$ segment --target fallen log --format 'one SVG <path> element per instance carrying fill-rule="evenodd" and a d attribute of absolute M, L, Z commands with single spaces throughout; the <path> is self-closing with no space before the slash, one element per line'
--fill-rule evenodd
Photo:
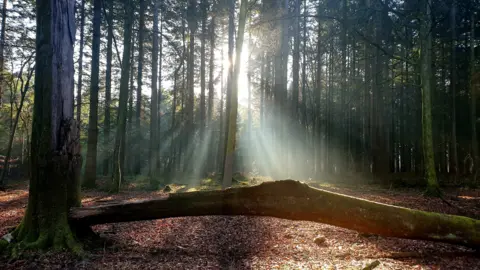
<path fill-rule="evenodd" d="M 73 222 L 86 225 L 191 216 L 226 215 L 268 216 L 286 219 L 319 222 L 354 230 L 365 233 L 377 234 L 382 236 L 442 242 L 476 248 L 480 248 L 480 221 L 466 217 L 429 212 L 411 209 L 379 203 L 309 187 L 308 185 L 291 180 L 268 182 L 252 187 L 233 188 L 217 191 L 190 192 L 170 194 L 165 198 L 78 208 L 71 208 L 69 217 Z"/>

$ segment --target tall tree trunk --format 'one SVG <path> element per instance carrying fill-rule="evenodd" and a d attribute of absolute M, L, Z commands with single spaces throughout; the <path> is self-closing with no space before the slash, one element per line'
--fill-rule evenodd
<path fill-rule="evenodd" d="M 157 124 L 156 128 L 157 134 L 158 139 L 155 146 L 157 150 L 156 155 L 157 164 L 156 165 L 157 169 L 160 169 L 161 165 L 160 154 L 160 143 L 159 139 L 161 134 L 161 121 L 162 119 L 161 114 L 162 92 L 162 69 L 163 47 L 163 23 L 161 13 L 159 15 L 159 22 L 161 23 L 160 28 L 158 46 L 159 46 L 158 51 L 159 55 L 158 62 L 158 79 L 157 102 Z"/>
<path fill-rule="evenodd" d="M 224 81 L 224 47 L 222 43 L 221 48 L 221 57 L 220 80 L 220 89 L 219 120 L 219 129 L 217 158 L 218 162 L 218 166 L 216 167 L 218 171 L 223 172 L 224 167 L 225 153 L 224 149 L 226 144 L 225 139 L 226 130 L 224 125 L 226 121 L 224 115 L 224 100 L 225 96 Z M 224 38 L 224 32 L 222 32 L 222 36 L 221 40 L 225 39 Z"/>
<path fill-rule="evenodd" d="M 422 100 L 422 137 L 423 155 L 425 172 L 425 176 L 427 180 L 427 194 L 434 195 L 439 195 L 439 187 L 436 176 L 433 146 L 432 123 L 432 106 L 431 102 L 432 80 L 432 34 L 431 30 L 432 23 L 431 10 L 432 0 L 423 0 L 422 7 L 425 11 L 425 16 L 422 21 L 420 32 L 421 46 L 421 74 Z"/>
<path fill-rule="evenodd" d="M 15 242 L 30 248 L 45 248 L 52 247 L 56 249 L 67 248 L 81 254 L 81 247 L 76 241 L 67 218 L 69 208 L 73 206 L 80 206 L 80 194 L 79 171 L 81 162 L 78 126 L 74 118 L 74 81 L 73 48 L 75 23 L 74 18 L 75 0 L 37 0 L 36 13 L 37 26 L 36 35 L 37 39 L 35 81 L 35 94 L 32 130 L 32 155 L 31 160 L 32 176 L 30 180 L 28 205 L 23 220 L 13 233 Z"/>
<path fill-rule="evenodd" d="M 200 123 L 199 121 L 200 129 L 200 143 L 208 143 L 204 142 L 205 138 L 206 114 L 206 61 L 205 52 L 206 48 L 205 43 L 207 32 L 207 8 L 208 4 L 206 0 L 201 0 L 200 7 L 201 15 L 201 25 L 202 23 L 201 29 L 200 40 L 201 44 L 200 53 L 200 86 L 201 90 L 200 97 L 200 106 L 199 110 L 200 114 Z"/>
<path fill-rule="evenodd" d="M 225 97 L 226 104 L 224 124 L 224 130 L 220 131 L 224 133 L 223 149 L 222 158 L 222 175 L 225 180 L 225 172 L 226 164 L 225 166 L 226 157 L 226 153 L 228 141 L 228 134 L 230 117 L 229 117 L 231 109 L 231 97 L 233 89 L 233 85 L 232 81 L 234 68 L 233 59 L 234 50 L 235 26 L 235 6 L 236 0 L 228 0 L 228 53 L 228 64 L 226 90 L 226 99 Z M 233 167 L 233 160 L 232 165 Z"/>
<path fill-rule="evenodd" d="M 82 95 L 82 91 L 83 63 L 83 58 L 84 42 L 84 38 L 85 16 L 85 1 L 87 0 L 82 0 L 81 8 L 80 31 L 80 39 L 79 43 L 80 47 L 79 49 L 78 72 L 77 95 L 77 100 L 76 102 L 77 104 L 76 119 L 80 126 L 81 124 L 81 117 Z"/>
<path fill-rule="evenodd" d="M 288 68 L 289 46 L 289 40 L 290 36 L 289 31 L 290 19 L 284 19 L 282 25 L 281 57 L 281 98 L 280 109 L 282 113 L 287 113 L 287 116 L 289 111 L 288 96 Z M 280 157 L 282 157 L 282 162 L 281 166 L 284 168 L 286 176 L 290 176 L 290 163 L 289 161 L 290 149 L 289 145 L 290 141 L 288 132 L 288 121 L 280 121 L 281 126 L 280 137 L 279 143 L 282 143 L 284 148 L 284 153 L 281 153 Z M 289 16 L 289 0 L 283 0 L 283 7 L 284 16 Z"/>
<path fill-rule="evenodd" d="M 451 48 L 451 68 L 450 70 L 451 74 L 450 82 L 451 86 L 452 98 L 451 132 L 451 150 L 452 150 L 450 162 L 450 171 L 457 175 L 459 170 L 458 167 L 457 139 L 456 130 L 456 86 L 457 82 L 456 47 L 456 0 L 453 0 L 451 10 L 451 31 L 452 35 Z"/>
<path fill-rule="evenodd" d="M 328 144 L 324 143 L 323 145 L 326 149 L 322 149 L 322 142 L 321 133 L 322 124 L 321 111 L 322 107 L 321 105 L 322 83 L 322 70 L 323 66 L 322 57 L 322 25 L 319 19 L 317 22 L 317 33 L 316 56 L 315 93 L 314 95 L 315 99 L 314 122 L 314 129 L 313 133 L 314 141 L 314 164 L 315 178 L 318 179 L 321 177 L 322 165 L 326 168 L 328 163 L 322 158 L 322 150 L 325 154 Z M 320 6 L 318 6 L 317 10 L 319 17 L 321 11 Z M 328 117 L 328 114 L 324 114 L 324 117 Z"/>
<path fill-rule="evenodd" d="M 306 68 L 307 64 L 307 23 L 308 17 L 307 8 L 308 0 L 304 0 L 303 9 L 303 25 L 302 48 L 302 76 L 301 99 L 301 116 L 304 136 L 302 146 L 303 153 L 307 153 L 309 148 L 308 147 L 308 139 L 309 133 L 308 129 L 307 112 L 307 72 Z M 304 178 L 312 177 L 309 173 L 307 168 L 304 163 L 303 172 L 305 173 L 301 176 Z M 309 156 L 305 156 L 302 161 L 305 162 L 308 157 Z M 317 138 L 321 140 L 322 142 L 322 138 Z"/>
<path fill-rule="evenodd" d="M 370 94 L 371 86 L 371 50 L 370 45 L 366 40 L 363 44 L 363 48 L 364 56 L 363 54 L 364 70 L 363 99 L 363 162 L 363 172 L 371 173 L 371 164 L 372 160 L 371 155 L 371 141 L 370 137 L 372 136 L 371 131 L 372 130 L 371 125 L 372 125 L 371 120 L 371 92 Z M 368 38 L 370 34 L 371 28 L 371 24 L 366 20 L 365 24 L 366 30 L 366 37 Z M 369 0 L 365 0 L 363 8 L 369 8 Z"/>
<path fill-rule="evenodd" d="M 297 129 L 300 123 L 299 119 L 301 119 L 299 112 L 300 79 L 300 34 L 301 36 L 300 27 L 300 12 L 301 0 L 295 0 L 294 21 L 294 30 L 293 37 L 294 41 L 292 68 L 293 77 L 292 86 L 292 99 L 291 104 L 292 108 L 291 112 L 292 122 L 293 124 L 292 129 Z M 291 149 L 291 162 L 294 163 L 295 169 L 300 163 L 299 149 L 296 148 L 299 146 L 292 146 Z M 297 138 L 298 134 L 295 134 L 294 138 Z M 297 173 L 297 170 L 294 171 Z"/>
<path fill-rule="evenodd" d="M 125 0 L 124 3 L 124 45 L 121 75 L 120 86 L 119 106 L 117 120 L 117 126 L 114 149 L 113 162 L 114 162 L 112 180 L 112 185 L 111 190 L 114 192 L 118 192 L 124 176 L 124 154 L 126 134 L 127 103 L 128 98 L 130 67 L 130 58 L 131 48 L 132 32 L 134 12 L 134 6 L 132 2 Z"/>
<path fill-rule="evenodd" d="M 348 133 L 347 131 L 349 127 L 347 124 L 348 114 L 348 107 L 346 103 L 346 96 L 348 95 L 347 82 L 347 26 L 348 28 L 347 19 L 347 0 L 343 0 L 341 10 L 342 8 L 342 17 L 345 22 L 341 28 L 341 80 L 340 103 L 341 118 L 340 131 L 340 148 L 339 146 L 340 153 L 344 157 L 339 159 L 338 166 L 341 171 L 345 172 L 348 168 L 348 157 L 349 153 L 348 142 Z"/>
<path fill-rule="evenodd" d="M 234 158 L 236 143 L 236 138 L 238 98 L 238 83 L 241 63 L 240 58 L 242 50 L 247 13 L 247 8 L 248 0 L 241 0 L 239 19 L 238 30 L 237 34 L 235 56 L 236 54 L 236 59 L 233 70 L 230 86 L 232 91 L 230 97 L 230 108 L 227 110 L 228 120 L 225 155 L 224 168 L 222 187 L 226 188 L 231 186 L 233 171 Z M 233 5 L 230 8 L 234 7 L 234 2 L 231 0 Z"/>
<path fill-rule="evenodd" d="M 470 84 L 471 106 L 471 128 L 472 132 L 471 136 L 472 144 L 472 153 L 474 161 L 474 168 L 476 172 L 480 169 L 480 165 L 479 163 L 480 159 L 478 151 L 477 130 L 476 124 L 477 120 L 477 108 L 476 104 L 477 100 L 477 97 L 475 89 L 474 77 L 475 71 L 475 15 L 473 11 L 469 11 L 471 12 L 471 17 L 470 22 L 471 26 L 470 31 L 470 74 Z M 476 182 L 476 179 L 473 180 Z"/>
<path fill-rule="evenodd" d="M 215 141 L 214 130 L 213 121 L 214 99 L 214 86 L 215 54 L 215 15 L 212 15 L 210 26 L 210 48 L 209 71 L 209 84 L 208 103 L 207 108 L 208 106 L 207 116 L 208 122 L 208 126 L 210 130 L 210 134 L 209 138 L 210 138 L 209 146 L 210 158 L 209 156 L 210 161 L 208 167 L 209 171 L 214 171 L 216 167 L 216 163 L 217 158 L 216 153 Z"/>
<path fill-rule="evenodd" d="M 133 137 L 136 138 L 137 149 L 141 149 L 140 148 L 139 142 L 143 141 L 141 129 L 142 105 L 142 96 L 143 74 L 144 50 L 145 19 L 145 10 L 146 0 L 140 0 L 139 13 L 140 17 L 139 18 L 138 48 L 138 61 L 137 84 L 137 91 L 135 125 L 135 129 Z M 131 153 L 134 160 L 133 163 L 134 174 L 140 174 L 141 166 L 141 162 L 140 158 L 141 156 L 139 151 L 134 151 Z"/>
<path fill-rule="evenodd" d="M 158 1 L 154 1 L 153 6 L 153 37 L 152 58 L 152 62 L 151 103 L 151 115 L 150 126 L 149 161 L 149 170 L 150 184 L 152 188 L 157 187 L 157 179 L 155 176 L 157 161 L 156 159 L 158 150 L 157 148 L 159 137 L 157 133 L 158 115 L 157 87 L 158 58 L 158 9 L 159 5 Z"/>
<path fill-rule="evenodd" d="M 113 51 L 113 0 L 108 0 L 106 1 L 108 12 L 109 13 L 105 12 L 108 25 L 107 26 L 107 47 L 106 64 L 105 87 L 105 105 L 104 128 L 104 144 L 105 146 L 109 145 L 111 138 L 110 139 L 111 119 L 111 110 L 110 106 L 111 102 L 112 61 L 113 54 L 112 49 Z M 103 165 L 103 175 L 105 176 L 109 174 L 111 159 L 109 150 L 106 150 L 104 154 Z"/>
<path fill-rule="evenodd" d="M 259 119 L 260 129 L 262 133 L 265 131 L 265 111 L 266 103 L 265 101 L 266 97 L 265 92 L 266 94 L 266 63 L 265 65 L 266 59 L 266 53 L 264 52 L 263 51 L 259 57 L 260 67 L 260 98 L 259 115 Z"/>
<path fill-rule="evenodd" d="M 187 16 L 189 32 L 189 50 L 187 68 L 187 88 L 186 111 L 186 125 L 184 130 L 185 144 L 187 151 L 185 154 L 184 171 L 189 172 L 196 168 L 192 167 L 191 160 L 192 153 L 193 149 L 194 119 L 194 82 L 195 60 L 195 33 L 198 25 L 197 20 L 197 16 L 196 12 L 197 6 L 196 0 L 189 0 L 187 11 Z"/>
<path fill-rule="evenodd" d="M 132 173 L 134 169 L 135 156 L 133 152 L 135 147 L 133 146 L 136 142 L 134 136 L 133 124 L 134 112 L 134 95 L 135 87 L 134 83 L 135 65 L 134 52 L 135 54 L 135 36 L 136 35 L 132 34 L 131 48 L 130 57 L 129 89 L 128 96 L 128 104 L 127 127 L 126 136 L 124 141 L 128 148 L 128 154 L 125 150 L 122 154 L 127 156 L 127 168 L 125 168 L 125 173 Z"/>
<path fill-rule="evenodd" d="M 89 188 L 95 187 L 96 174 L 97 168 L 97 152 L 98 130 L 98 103 L 99 81 L 100 49 L 100 36 L 101 16 L 102 0 L 94 0 L 93 36 L 92 43 L 92 53 L 90 95 L 90 105 L 88 134 L 86 163 L 85 170 L 85 177 L 83 185 Z"/>
<path fill-rule="evenodd" d="M 302 102 L 301 107 L 302 123 L 305 129 L 307 125 L 307 115 L 306 108 L 307 110 L 306 97 L 307 76 L 306 69 L 306 59 L 307 51 L 306 53 L 307 43 L 307 8 L 307 0 L 304 0 L 303 21 L 303 25 L 302 48 L 302 79 L 301 100 Z"/>
<path fill-rule="evenodd" d="M 293 34 L 294 42 L 293 56 L 292 67 L 292 106 L 292 116 L 297 122 L 298 116 L 299 92 L 300 90 L 299 81 L 300 59 L 300 4 L 301 0 L 295 0 L 294 23 L 294 36 Z"/>
<path fill-rule="evenodd" d="M 247 132 L 246 130 L 247 144 L 249 145 L 253 142 L 252 135 L 252 75 L 251 75 L 253 67 L 251 57 L 252 53 L 251 53 L 253 45 L 251 31 L 249 31 L 249 35 L 248 40 L 249 51 L 247 59 L 247 66 L 245 69 L 247 73 Z M 243 171 L 247 172 L 252 171 L 252 152 L 248 147 L 245 151 L 246 161 L 244 159 L 243 166 Z"/>
<path fill-rule="evenodd" d="M 6 27 L 7 7 L 7 0 L 3 0 L 2 17 L 2 23 L 1 27 L 2 27 L 0 34 L 0 108 L 2 105 L 3 92 L 4 80 L 4 51 L 5 43 Z"/>

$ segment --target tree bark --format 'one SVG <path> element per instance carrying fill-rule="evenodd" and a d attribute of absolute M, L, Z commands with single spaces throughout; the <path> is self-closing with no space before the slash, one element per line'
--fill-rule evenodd
<path fill-rule="evenodd" d="M 477 133 L 477 129 L 476 125 L 477 119 L 477 96 L 475 90 L 474 76 L 475 72 L 475 15 L 473 11 L 471 11 L 471 17 L 470 22 L 471 26 L 470 31 L 470 61 L 469 65 L 470 69 L 470 87 L 471 109 L 470 111 L 471 115 L 471 127 L 472 153 L 474 161 L 474 169 L 476 173 L 480 169 L 479 162 L 480 160 L 478 148 Z M 473 180 L 476 182 L 476 179 Z"/>
<path fill-rule="evenodd" d="M 219 110 L 219 119 L 218 123 L 219 129 L 218 144 L 217 153 L 216 158 L 217 156 L 217 165 L 216 169 L 221 172 L 223 172 L 224 166 L 224 156 L 225 152 L 224 149 L 226 144 L 225 141 L 225 126 L 224 107 L 224 98 L 225 94 L 224 83 L 224 64 L 221 64 L 220 71 L 220 94 L 219 101 L 220 99 Z M 221 59 L 220 63 L 224 63 L 224 46 L 221 45 Z M 222 30 L 222 35 L 220 39 L 222 41 L 224 37 L 224 33 Z"/>
<path fill-rule="evenodd" d="M 233 69 L 231 83 L 230 107 L 227 113 L 228 119 L 225 154 L 224 171 L 222 185 L 223 188 L 229 187 L 231 184 L 233 173 L 234 156 L 236 144 L 237 115 L 238 99 L 238 83 L 240 71 L 240 63 L 241 65 L 240 57 L 242 50 L 246 20 L 247 12 L 247 4 L 248 0 L 241 0 L 237 38 L 236 43 L 236 60 Z"/>
<path fill-rule="evenodd" d="M 170 194 L 167 198 L 148 200 L 136 202 L 127 202 L 80 208 L 72 208 L 69 217 L 75 223 L 88 225 L 189 216 L 230 215 L 267 216 L 293 220 L 303 220 L 328 224 L 362 232 L 376 234 L 384 236 L 442 242 L 476 248 L 480 247 L 480 221 L 466 217 L 434 213 L 378 203 L 345 195 L 313 188 L 297 181 L 289 180 L 262 183 L 257 186 L 241 188 L 231 188 L 221 191 L 190 192 Z"/>
<path fill-rule="evenodd" d="M 2 17 L 1 27 L 2 27 L 0 34 L 0 108 L 2 105 L 3 90 L 4 82 L 4 53 L 5 41 L 6 27 L 7 7 L 7 0 L 3 0 Z"/>
<path fill-rule="evenodd" d="M 93 34 L 92 45 L 92 52 L 90 89 L 89 120 L 88 132 L 87 149 L 85 172 L 85 177 L 83 185 L 88 188 L 92 188 L 95 187 L 97 168 L 97 153 L 98 131 L 98 102 L 100 63 L 100 41 L 101 19 L 102 0 L 94 0 Z"/>
<path fill-rule="evenodd" d="M 144 48 L 145 18 L 146 0 L 140 0 L 139 15 L 140 15 L 139 20 L 138 45 L 138 61 L 137 84 L 137 88 L 135 124 L 135 130 L 132 136 L 136 138 L 137 146 L 141 146 L 138 144 L 143 140 L 142 135 L 141 128 L 142 106 L 142 94 L 143 74 L 144 52 Z M 140 174 L 141 168 L 141 156 L 139 151 L 134 150 L 130 153 L 133 159 L 133 171 L 135 175 Z"/>
<path fill-rule="evenodd" d="M 157 163 L 156 156 L 157 158 L 157 140 L 159 140 L 157 133 L 158 115 L 157 87 L 158 58 L 158 9 L 159 5 L 157 0 L 153 4 L 153 30 L 152 65 L 151 100 L 151 110 L 150 133 L 149 162 L 149 171 L 150 183 L 151 187 L 156 187 L 157 183 L 155 175 Z"/>
<path fill-rule="evenodd" d="M 205 52 L 206 48 L 205 43 L 206 43 L 207 27 L 207 8 L 208 4 L 206 0 L 201 0 L 200 4 L 201 20 L 201 24 L 202 24 L 201 28 L 200 41 L 201 45 L 200 52 L 200 86 L 201 90 L 200 95 L 200 106 L 199 110 L 200 114 L 200 141 L 202 144 L 208 142 L 204 142 L 205 138 L 206 113 L 206 57 Z"/>
<path fill-rule="evenodd" d="M 193 143 L 195 126 L 194 128 L 194 101 L 195 97 L 194 90 L 195 79 L 194 81 L 195 73 L 195 34 L 198 26 L 197 17 L 197 0 L 189 0 L 187 10 L 187 18 L 189 33 L 189 42 L 187 66 L 187 84 L 186 107 L 185 111 L 186 121 L 185 120 L 186 127 L 183 132 L 184 140 L 184 145 L 187 150 L 185 154 L 185 159 L 183 165 L 184 172 L 190 173 L 196 169 L 192 164 L 191 160 L 193 153 Z"/>
<path fill-rule="evenodd" d="M 119 106 L 117 120 L 117 126 L 114 149 L 113 161 L 114 167 L 113 165 L 112 185 L 111 190 L 114 192 L 118 192 L 123 181 L 124 171 L 124 156 L 126 133 L 127 104 L 128 98 L 128 87 L 130 68 L 130 57 L 131 49 L 132 31 L 134 11 L 134 5 L 129 1 L 125 1 L 124 4 L 125 11 L 124 26 L 124 45 L 122 65 L 120 84 Z"/>
<path fill-rule="evenodd" d="M 110 135 L 111 115 L 110 111 L 111 97 L 112 66 L 113 48 L 113 0 L 107 0 L 108 15 L 106 11 L 105 16 L 108 23 L 107 28 L 107 45 L 105 85 L 105 105 L 104 128 L 104 144 L 105 146 L 109 145 L 110 139 Z M 106 150 L 104 154 L 103 165 L 103 175 L 105 176 L 109 174 L 111 158 L 111 151 Z"/>
<path fill-rule="evenodd" d="M 322 41 L 322 26 L 319 19 L 317 22 L 317 33 L 316 56 L 316 64 L 315 79 L 316 87 L 314 96 L 315 104 L 315 115 L 313 136 L 314 138 L 314 164 L 315 178 L 319 180 L 321 176 L 322 166 L 327 167 L 327 162 L 322 157 L 321 137 L 322 129 L 321 113 L 322 105 L 321 107 L 322 84 L 322 69 L 323 65 L 322 58 L 323 57 L 322 50 L 323 46 Z M 318 5 L 317 10 L 319 17 L 322 9 Z M 323 149 L 323 152 L 326 153 L 326 149 Z M 325 142 L 324 146 L 328 145 Z M 328 113 L 327 115 L 324 117 L 328 117 Z"/>
<path fill-rule="evenodd" d="M 209 163 L 208 170 L 212 172 L 215 171 L 217 162 L 216 150 L 215 141 L 214 130 L 213 121 L 214 99 L 215 91 L 214 86 L 215 54 L 215 15 L 212 15 L 210 26 L 210 50 L 209 67 L 208 104 L 207 116 L 208 126 L 210 130 L 209 143 L 209 152 L 210 154 L 209 159 L 210 159 Z"/>
<path fill-rule="evenodd" d="M 425 172 L 425 176 L 427 180 L 427 194 L 432 195 L 438 195 L 440 191 L 436 176 L 434 155 L 433 148 L 432 121 L 432 106 L 431 102 L 432 80 L 432 34 L 430 30 L 432 25 L 431 8 L 432 0 L 423 0 L 423 7 L 426 12 L 426 15 L 423 19 L 420 32 L 421 44 L 421 71 L 422 109 L 422 137 L 423 155 Z"/>
<path fill-rule="evenodd" d="M 37 38 L 36 55 L 34 111 L 32 129 L 32 152 L 31 163 L 32 175 L 30 180 L 28 205 L 23 220 L 13 233 L 14 238 L 19 247 L 34 248 L 51 248 L 60 249 L 67 248 L 77 253 L 81 253 L 81 247 L 76 241 L 68 221 L 68 209 L 73 206 L 80 206 L 79 170 L 81 165 L 81 161 L 78 126 L 74 118 L 74 80 L 73 47 L 75 32 L 74 12 L 75 0 L 38 0 L 36 6 Z"/>
<path fill-rule="evenodd" d="M 87 0 L 82 0 L 81 8 L 80 29 L 80 39 L 79 43 L 80 47 L 79 49 L 78 72 L 77 95 L 76 99 L 77 107 L 76 115 L 77 119 L 76 119 L 80 126 L 81 122 L 81 116 L 82 94 L 82 90 L 83 68 L 83 60 L 84 38 L 85 16 L 85 1 Z"/>
<path fill-rule="evenodd" d="M 157 97 L 157 124 L 156 128 L 157 136 L 159 137 L 161 133 L 161 122 L 162 118 L 160 112 L 161 114 L 161 105 L 163 96 L 162 95 L 162 70 L 163 48 L 163 22 L 162 17 L 160 12 L 159 14 L 159 19 L 160 27 L 159 31 L 158 52 L 159 55 L 158 60 L 158 73 L 157 78 L 158 76 Z M 157 163 L 156 166 L 159 170 L 161 165 L 160 152 L 160 142 L 161 141 L 157 140 L 155 147 L 157 149 L 156 156 Z"/>
<path fill-rule="evenodd" d="M 235 15 L 235 4 L 236 0 L 228 0 L 228 15 L 229 13 L 228 22 L 228 61 L 227 84 L 226 99 L 225 122 L 224 131 L 222 128 L 221 132 L 225 132 L 225 133 L 222 143 L 223 147 L 222 160 L 222 171 L 223 179 L 222 184 L 224 188 L 231 186 L 231 180 L 233 173 L 231 170 L 233 170 L 233 152 L 231 158 L 227 158 L 228 136 L 229 136 L 230 120 L 231 104 L 233 89 L 233 85 L 232 81 L 234 68 L 233 67 L 234 39 L 235 25 L 234 21 Z M 230 165 L 226 165 L 227 161 L 232 163 Z"/>
<path fill-rule="evenodd" d="M 451 48 L 451 68 L 450 73 L 451 76 L 450 81 L 452 96 L 452 101 L 451 130 L 451 152 L 452 150 L 450 161 L 450 172 L 452 172 L 456 175 L 458 175 L 458 158 L 457 147 L 456 124 L 456 87 L 457 81 L 456 48 L 456 0 L 453 0 L 451 10 L 451 31 L 452 35 Z"/>

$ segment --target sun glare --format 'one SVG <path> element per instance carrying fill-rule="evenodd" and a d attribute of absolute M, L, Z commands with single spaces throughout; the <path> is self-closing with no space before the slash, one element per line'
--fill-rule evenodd
<path fill-rule="evenodd" d="M 240 106 L 248 106 L 248 87 L 249 83 L 247 73 L 249 61 L 249 56 L 250 52 L 249 51 L 248 42 L 244 42 L 241 55 L 240 57 L 241 61 L 239 78 L 238 87 L 238 101 Z M 228 44 L 224 43 L 222 52 L 224 52 L 223 59 L 223 71 L 224 87 L 226 87 L 227 80 L 228 76 L 228 71 L 230 66 L 230 62 L 228 58 Z M 234 65 L 236 58 L 234 54 L 233 61 Z M 221 94 L 219 90 L 217 94 Z"/>

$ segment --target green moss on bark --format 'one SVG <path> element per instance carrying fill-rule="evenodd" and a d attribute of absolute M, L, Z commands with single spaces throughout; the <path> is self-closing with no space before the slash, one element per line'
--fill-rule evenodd
<path fill-rule="evenodd" d="M 66 213 L 62 213 L 59 218 L 45 219 L 44 220 L 24 218 L 22 222 L 17 227 L 12 234 L 14 238 L 13 243 L 7 243 L 7 249 L 12 257 L 19 258 L 24 250 L 47 250 L 51 249 L 55 251 L 69 251 L 78 256 L 82 256 L 84 253 L 82 245 L 77 239 L 68 222 Z M 35 225 L 27 222 L 27 220 L 37 220 L 39 223 Z"/>

